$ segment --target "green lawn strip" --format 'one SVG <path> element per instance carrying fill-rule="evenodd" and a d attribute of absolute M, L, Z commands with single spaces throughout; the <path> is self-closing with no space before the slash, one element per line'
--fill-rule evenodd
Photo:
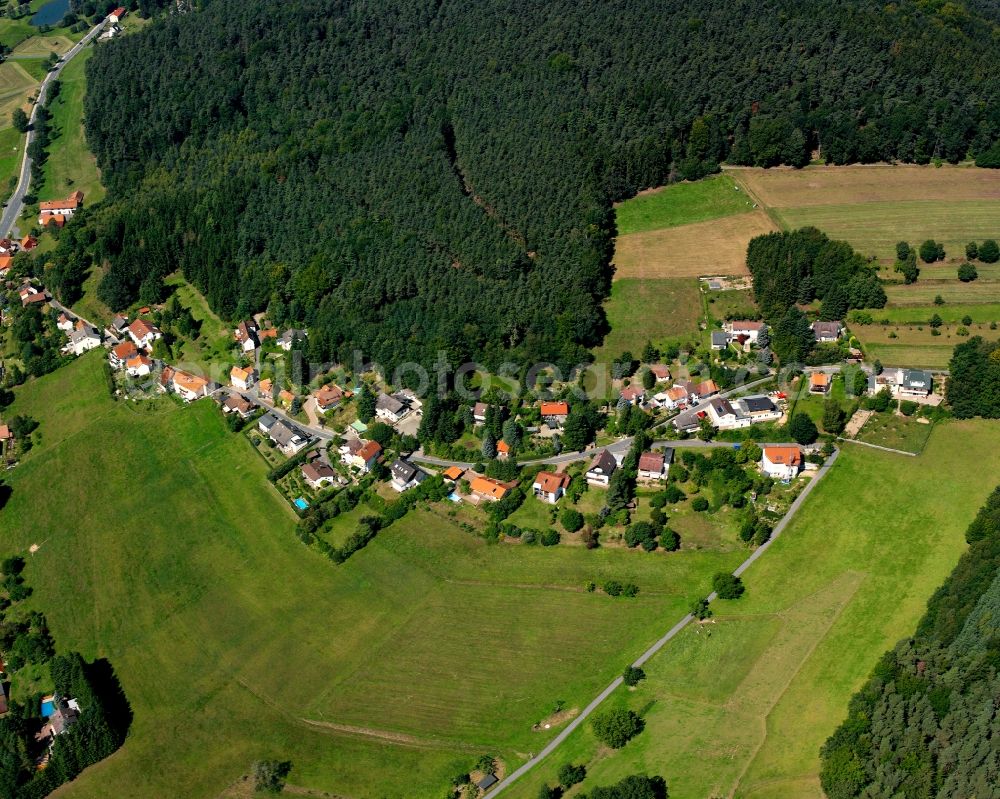
<path fill-rule="evenodd" d="M 940 201 L 912 200 L 903 202 L 889 202 L 783 208 L 774 211 L 785 227 L 792 229 L 807 226 L 815 226 L 833 238 L 846 240 L 864 255 L 875 255 L 881 259 L 894 259 L 896 241 L 907 240 L 914 245 L 931 238 L 944 243 L 948 258 L 964 258 L 965 243 L 974 240 L 980 241 L 997 235 L 996 220 L 1000 205 L 996 200 Z"/>
<path fill-rule="evenodd" d="M 695 182 L 676 183 L 632 198 L 616 206 L 616 218 L 619 235 L 658 229 L 703 221 L 753 210 L 753 204 L 728 175 L 717 175 Z"/>
<path fill-rule="evenodd" d="M 1000 304 L 1000 281 L 982 281 L 978 280 L 964 283 L 956 279 L 952 281 L 921 281 L 908 286 L 904 284 L 887 285 L 885 289 L 891 306 L 901 307 L 917 305 L 922 306 L 932 305 L 936 297 L 940 297 L 947 304 L 964 304 L 969 305 Z M 873 311 L 874 316 L 882 311 Z"/>
<path fill-rule="evenodd" d="M 880 360 L 884 365 L 903 366 L 914 368 L 947 369 L 955 346 L 955 340 L 937 345 L 912 344 L 900 343 L 875 343 L 865 342 L 863 337 L 860 336 L 868 358 L 872 360 Z"/>
<path fill-rule="evenodd" d="M 946 302 L 941 305 L 933 305 L 933 296 L 930 302 L 921 305 L 896 307 L 890 305 L 885 308 L 868 311 L 877 321 L 886 319 L 894 323 L 915 323 L 926 324 L 935 313 L 946 323 L 957 324 L 966 316 L 971 317 L 976 324 L 988 324 L 995 321 L 1000 323 L 1000 303 L 967 304 Z"/>
<path fill-rule="evenodd" d="M 49 71 L 43 58 L 17 58 L 16 63 L 21 67 L 30 75 L 40 83 L 45 77 Z"/>
<path fill-rule="evenodd" d="M 16 185 L 17 177 L 20 171 L 23 156 L 24 136 L 12 127 L 0 128 L 0 193 L 6 201 Z"/>
<path fill-rule="evenodd" d="M 511 792 L 512 798 L 533 799 L 542 780 L 554 785 L 556 768 L 566 761 L 586 762 L 590 773 L 580 790 L 587 791 L 631 773 L 660 773 L 666 778 L 674 799 L 693 799 L 716 795 L 756 796 L 817 796 L 818 748 L 844 717 L 849 699 L 885 650 L 912 630 L 929 596 L 944 579 L 964 549 L 964 529 L 995 482 L 999 462 L 1000 429 L 987 421 L 939 423 L 923 454 L 915 459 L 846 444 L 837 464 L 770 552 L 744 575 L 748 593 L 742 600 L 714 604 L 717 624 L 684 632 L 647 665 L 648 679 L 634 692 L 619 691 L 611 700 L 644 711 L 647 729 L 618 753 L 600 750 L 587 724 Z M 972 461 L 982 465 L 968 480 L 943 482 L 939 477 Z"/>
<path fill-rule="evenodd" d="M 84 191 L 87 205 L 98 203 L 106 193 L 100 181 L 95 159 L 86 144 L 83 126 L 83 101 L 86 88 L 85 65 L 95 50 L 88 48 L 78 54 L 60 73 L 61 92 L 50 104 L 53 117 L 50 124 L 53 132 L 52 142 L 48 149 L 49 155 L 45 163 L 43 184 L 38 188 L 38 198 L 44 200 L 64 197 L 76 190 Z"/>
<path fill-rule="evenodd" d="M 678 338 L 697 336 L 698 324 L 702 317 L 702 306 L 697 280 L 693 278 L 655 279 L 626 278 L 612 282 L 611 296 L 605 304 L 605 310 L 611 330 L 601 347 L 595 350 L 596 363 L 608 363 L 620 356 L 623 351 L 630 350 L 637 358 L 647 340 L 659 345 Z"/>
<path fill-rule="evenodd" d="M 868 419 L 856 438 L 857 440 L 877 445 L 919 454 L 925 446 L 933 428 L 933 424 L 922 421 L 917 417 L 909 417 L 888 413 L 877 413 Z"/>

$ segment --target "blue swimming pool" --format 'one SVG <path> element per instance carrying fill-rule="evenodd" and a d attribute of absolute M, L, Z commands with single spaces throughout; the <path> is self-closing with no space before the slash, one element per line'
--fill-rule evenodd
<path fill-rule="evenodd" d="M 53 713 L 55 708 L 53 700 L 49 699 L 42 702 L 41 705 L 41 713 L 42 717 L 46 718 L 50 717 Z"/>
<path fill-rule="evenodd" d="M 453 492 L 448 495 L 448 499 L 453 502 L 458 503 L 462 501 L 460 495 L 455 492 Z"/>
<path fill-rule="evenodd" d="M 306 510 L 309 506 L 309 503 L 303 498 L 301 497 L 294 500 L 294 505 L 302 510 Z"/>

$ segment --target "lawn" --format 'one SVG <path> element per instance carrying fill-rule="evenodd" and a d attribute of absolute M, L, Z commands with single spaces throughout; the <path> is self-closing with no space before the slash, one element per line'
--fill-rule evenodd
<path fill-rule="evenodd" d="M 960 282 L 954 274 L 952 280 L 922 280 L 910 285 L 901 284 L 887 285 L 885 289 L 890 304 L 894 306 L 930 305 L 938 295 L 947 303 L 966 304 L 1000 304 L 1000 281 L 979 280 L 967 283 Z M 873 315 L 879 316 L 880 311 L 873 311 Z M 1000 214 L 1000 205 L 995 211 Z"/>
<path fill-rule="evenodd" d="M 885 319 L 895 323 L 909 323 L 926 324 L 935 313 L 946 323 L 958 323 L 967 315 L 971 317 L 974 323 L 988 325 L 995 321 L 1000 322 L 1000 303 L 966 304 L 954 304 L 947 302 L 941 306 L 932 303 L 901 307 L 895 306 L 869 311 L 878 322 Z M 859 325 L 852 325 L 852 331 Z"/>
<path fill-rule="evenodd" d="M 697 335 L 699 322 L 702 316 L 702 302 L 697 280 L 692 278 L 655 280 L 630 278 L 613 282 L 611 296 L 604 306 L 611 329 L 602 347 L 594 352 L 597 363 L 609 363 L 627 349 L 638 357 L 647 340 L 659 345 L 670 339 Z"/>
<path fill-rule="evenodd" d="M 752 210 L 753 204 L 728 175 L 717 175 L 695 182 L 678 183 L 644 192 L 615 206 L 618 234 L 622 235 L 688 224 L 746 212 Z"/>
<path fill-rule="evenodd" d="M 266 466 L 241 435 L 229 433 L 212 402 L 183 406 L 165 398 L 131 406 L 109 400 L 96 352 L 20 389 L 10 413 L 29 413 L 40 421 L 38 445 L 7 478 L 13 493 L 0 518 L 4 555 L 41 545 L 27 567 L 33 606 L 45 611 L 59 647 L 111 659 L 136 715 L 125 748 L 63 789 L 61 795 L 80 797 L 216 797 L 261 757 L 289 758 L 296 790 L 360 797 L 434 796 L 486 749 L 513 761 L 542 742 L 530 726 L 560 702 L 579 707 L 706 589 L 711 573 L 739 562 L 742 552 L 690 551 L 654 556 L 612 548 L 491 546 L 435 513 L 415 510 L 339 568 L 295 539 L 293 513 L 265 478 Z M 635 581 L 643 591 L 632 601 L 584 591 L 587 580 Z"/>
<path fill-rule="evenodd" d="M 616 278 L 636 277 L 657 278 L 697 277 L 703 275 L 747 275 L 745 259 L 748 242 L 754 237 L 775 230 L 775 226 L 764 211 L 753 211 L 707 221 L 622 235 L 616 239 L 614 261 Z"/>
<path fill-rule="evenodd" d="M 0 192 L 6 201 L 16 182 L 22 160 L 24 140 L 24 136 L 12 127 L 0 128 Z"/>
<path fill-rule="evenodd" d="M 93 48 L 87 48 L 75 57 L 60 74 L 61 92 L 50 105 L 53 115 L 51 126 L 53 133 L 52 143 L 49 148 L 49 156 L 44 166 L 44 181 L 37 193 L 41 200 L 65 197 L 76 189 L 84 192 L 87 204 L 91 205 L 101 200 L 105 194 L 96 165 L 96 160 L 86 145 L 83 124 L 83 101 L 86 88 L 85 65 L 94 52 Z"/>
<path fill-rule="evenodd" d="M 191 369 L 224 384 L 229 382 L 229 371 L 235 357 L 232 328 L 221 320 L 211 309 L 203 295 L 185 280 L 179 272 L 167 277 L 166 285 L 174 290 L 181 306 L 190 309 L 193 317 L 202 324 L 196 340 L 183 340 L 178 351 L 174 353 L 177 364 L 182 368 Z"/>
<path fill-rule="evenodd" d="M 618 753 L 598 747 L 588 724 L 573 734 L 558 752 L 511 790 L 511 797 L 534 799 L 543 779 L 554 785 L 557 766 L 568 761 L 587 763 L 588 777 L 578 790 L 587 791 L 631 773 L 660 773 L 667 779 L 672 799 L 730 796 L 758 799 L 822 797 L 818 782 L 819 747 L 845 716 L 848 701 L 886 649 L 913 630 L 928 597 L 950 572 L 964 548 L 964 529 L 994 485 L 1000 465 L 1000 427 L 980 421 L 938 424 L 923 454 L 914 459 L 847 444 L 835 467 L 779 541 L 744 577 L 748 593 L 742 600 L 717 603 L 714 623 L 686 630 L 645 667 L 649 678 L 634 692 L 618 691 L 611 700 L 643 712 L 647 729 Z M 970 460 L 983 466 L 961 481 L 942 481 L 939 475 L 965 469 Z"/>
<path fill-rule="evenodd" d="M 937 329 L 941 334 L 935 337 L 930 326 L 880 325 L 852 326 L 852 331 L 862 344 L 870 360 L 879 359 L 885 365 L 921 367 L 928 368 L 946 368 L 955 346 L 967 338 L 956 335 L 960 325 L 943 325 Z M 991 335 L 987 325 L 974 325 L 968 329 L 971 335 Z"/>
<path fill-rule="evenodd" d="M 931 433 L 933 426 L 928 420 L 915 417 L 908 417 L 891 413 L 878 413 L 869 418 L 856 437 L 857 440 L 882 446 L 919 454 L 926 445 Z"/>
<path fill-rule="evenodd" d="M 756 315 L 757 311 L 753 298 L 752 290 L 746 289 L 736 289 L 723 291 L 708 291 L 709 312 L 714 319 L 721 321 L 728 319 L 752 318 Z"/>

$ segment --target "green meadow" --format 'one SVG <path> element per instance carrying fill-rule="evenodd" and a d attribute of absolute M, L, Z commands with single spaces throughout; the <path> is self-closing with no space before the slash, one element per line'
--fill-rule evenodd
<path fill-rule="evenodd" d="M 542 780 L 555 785 L 555 771 L 564 762 L 586 762 L 589 776 L 569 797 L 636 772 L 665 776 L 672 799 L 701 799 L 718 796 L 759 799 L 823 797 L 818 783 L 819 748 L 846 715 L 848 701 L 887 648 L 912 631 L 929 597 L 954 566 L 965 547 L 964 530 L 1000 475 L 1000 426 L 988 421 L 939 423 L 922 454 L 915 459 L 847 444 L 834 468 L 771 550 L 744 575 L 748 593 L 742 600 L 716 602 L 712 623 L 689 627 L 646 666 L 648 677 L 635 691 L 620 690 L 610 699 L 644 714 L 646 729 L 619 752 L 600 747 L 586 723 L 559 750 L 514 788 L 512 798 L 535 799 Z M 962 473 L 962 480 L 941 480 L 948 473 Z"/>
<path fill-rule="evenodd" d="M 710 575 L 743 559 L 740 551 L 693 550 L 669 554 L 563 546 L 489 545 L 451 522 L 445 509 L 415 510 L 340 567 L 296 540 L 292 510 L 265 478 L 266 467 L 242 435 L 229 433 L 218 410 L 207 400 L 186 407 L 166 397 L 128 405 L 108 398 L 97 351 L 19 390 L 9 414 L 28 413 L 40 422 L 35 448 L 7 478 L 13 494 L 0 515 L 0 541 L 5 555 L 38 547 L 26 570 L 32 605 L 46 613 L 59 647 L 112 661 L 136 716 L 124 748 L 60 791 L 71 797 L 216 797 L 264 756 L 291 760 L 294 790 L 364 797 L 435 797 L 479 755 L 490 751 L 513 765 L 546 740 L 531 727 L 561 706 L 569 710 L 582 706 L 707 589 Z M 642 593 L 632 601 L 585 591 L 585 583 L 613 579 L 638 583 Z"/>
<path fill-rule="evenodd" d="M 698 222 L 753 210 L 753 204 L 728 175 L 715 175 L 699 181 L 673 184 L 641 194 L 616 206 L 616 220 L 619 235 L 653 230 Z"/>

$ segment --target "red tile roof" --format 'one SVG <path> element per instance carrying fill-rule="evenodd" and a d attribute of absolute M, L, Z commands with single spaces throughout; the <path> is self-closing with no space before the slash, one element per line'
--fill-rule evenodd
<path fill-rule="evenodd" d="M 556 401 L 552 402 L 541 402 L 541 414 L 543 417 L 556 416 L 563 416 L 568 415 L 569 411 L 568 403 L 563 401 Z"/>
<path fill-rule="evenodd" d="M 382 451 L 381 445 L 374 441 L 367 441 L 358 451 L 356 455 L 366 463 L 377 457 Z"/>
<path fill-rule="evenodd" d="M 776 446 L 774 447 L 765 447 L 763 452 L 768 461 L 777 465 L 800 466 L 802 462 L 802 455 L 801 451 L 798 447 L 790 446 Z"/>
<path fill-rule="evenodd" d="M 548 494 L 555 494 L 561 488 L 566 488 L 570 482 L 569 474 L 563 473 L 543 472 L 537 474 L 534 482 L 538 485 L 541 491 Z"/>
<path fill-rule="evenodd" d="M 664 455 L 661 453 L 648 452 L 642 454 L 639 459 L 638 470 L 643 471 L 662 473 L 664 464 Z"/>

